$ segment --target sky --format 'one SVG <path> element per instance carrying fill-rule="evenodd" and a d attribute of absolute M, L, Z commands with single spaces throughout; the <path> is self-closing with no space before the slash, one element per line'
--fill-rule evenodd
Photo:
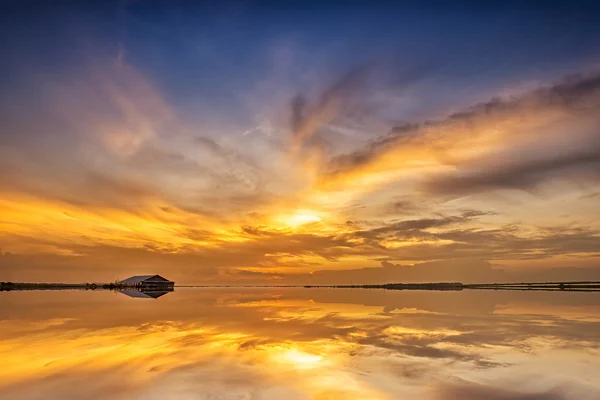
<path fill-rule="evenodd" d="M 597 23 L 600 6 L 592 1 L 506 1 L 496 5 L 473 1 L 349 1 L 342 6 L 324 2 L 304 2 L 80 1 L 3 0 L 0 11 L 0 281 L 54 282 L 112 281 L 136 274 L 160 274 L 179 283 L 226 284 L 386 283 L 396 281 L 480 281 L 600 279 L 600 27 Z"/>

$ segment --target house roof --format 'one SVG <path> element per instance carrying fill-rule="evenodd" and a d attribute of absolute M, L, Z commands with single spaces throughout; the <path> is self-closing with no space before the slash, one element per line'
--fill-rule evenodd
<path fill-rule="evenodd" d="M 133 276 L 124 280 L 123 280 L 118 283 L 125 284 L 136 284 L 144 282 L 150 280 L 155 280 L 165 282 L 169 282 L 168 280 L 159 275 L 143 275 L 139 276 Z"/>

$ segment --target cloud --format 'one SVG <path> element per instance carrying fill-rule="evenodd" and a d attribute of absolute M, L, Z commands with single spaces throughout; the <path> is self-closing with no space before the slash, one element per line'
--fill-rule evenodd
<path fill-rule="evenodd" d="M 409 220 L 370 229 L 356 229 L 342 233 L 316 234 L 277 230 L 259 226 L 244 226 L 231 236 L 218 234 L 208 226 L 203 229 L 182 223 L 170 228 L 168 236 L 161 232 L 160 240 L 129 229 L 124 234 L 100 245 L 79 235 L 74 220 L 71 224 L 69 241 L 65 243 L 62 237 L 23 234 L 0 237 L 6 249 L 13 248 L 14 242 L 40 249 L 51 249 L 50 254 L 13 254 L 0 258 L 0 266 L 10 281 L 28 280 L 28 276 L 36 276 L 41 280 L 65 279 L 72 282 L 72 268 L 77 268 L 79 280 L 103 281 L 113 279 L 117 276 L 144 273 L 149 269 L 167 272 L 173 279 L 187 283 L 268 282 L 278 279 L 283 283 L 309 284 L 370 284 L 396 282 L 460 281 L 467 282 L 551 281 L 600 279 L 600 270 L 591 265 L 587 268 L 580 267 L 597 261 L 600 242 L 597 231 L 562 227 L 549 228 L 533 232 L 512 226 L 501 229 L 459 227 L 465 224 L 480 224 L 472 211 L 461 215 L 422 220 Z M 500 264 L 504 261 L 550 261 L 555 257 L 562 259 L 558 269 L 556 262 L 541 268 L 522 270 L 507 269 Z"/>
<path fill-rule="evenodd" d="M 463 112 L 455 113 L 444 119 L 417 124 L 406 124 L 393 129 L 387 134 L 371 141 L 364 148 L 334 157 L 323 167 L 322 183 L 339 181 L 347 184 L 354 176 L 391 172 L 425 171 L 418 178 L 424 184 L 421 189 L 430 194 L 463 194 L 499 188 L 532 189 L 541 183 L 554 178 L 597 181 L 600 156 L 600 75 L 594 73 L 566 78 L 555 85 L 539 89 L 518 97 L 492 100 L 475 106 Z"/>
<path fill-rule="evenodd" d="M 428 181 L 425 186 L 428 191 L 438 194 L 467 194 L 481 191 L 499 189 L 513 189 L 530 190 L 543 181 L 556 177 L 569 177 L 576 181 L 580 178 L 596 180 L 600 177 L 600 147 L 596 150 L 573 154 L 568 154 L 548 159 L 529 161 L 514 165 L 502 165 L 495 167 L 490 166 L 482 171 L 479 167 L 473 172 L 467 170 L 459 175 L 455 174 L 443 174 Z"/>
<path fill-rule="evenodd" d="M 461 215 L 433 218 L 426 218 L 414 220 L 406 220 L 386 225 L 382 227 L 355 232 L 354 234 L 368 238 L 372 238 L 375 237 L 380 238 L 384 235 L 390 233 L 403 233 L 409 235 L 413 232 L 421 232 L 433 228 L 438 228 L 453 225 L 465 224 L 479 217 L 489 215 L 493 215 L 493 213 L 488 213 L 475 210 L 464 211 Z"/>
<path fill-rule="evenodd" d="M 472 400 L 486 399 L 487 400 L 565 400 L 568 398 L 558 390 L 552 390 L 537 392 L 524 392 L 501 388 L 497 388 L 489 386 L 472 383 L 462 382 L 464 383 L 450 384 L 438 388 L 434 397 L 435 400 L 451 400 L 455 399 Z"/>
<path fill-rule="evenodd" d="M 304 94 L 294 96 L 290 104 L 290 124 L 293 137 L 293 149 L 305 145 L 327 150 L 331 153 L 336 154 L 348 145 L 340 141 L 373 134 L 373 128 L 388 125 L 386 112 L 397 96 L 403 93 L 429 75 L 433 68 L 433 63 L 422 63 L 414 65 L 401 64 L 395 60 L 378 59 L 358 67 L 351 69 L 311 99 Z"/>
<path fill-rule="evenodd" d="M 334 84 L 324 91 L 320 97 L 312 107 L 309 105 L 307 100 L 301 95 L 295 96 L 291 103 L 291 125 L 296 147 L 316 134 L 319 128 L 328 123 L 344 111 L 344 108 L 348 107 L 358 93 L 360 87 L 365 85 L 367 79 L 372 70 L 372 66 L 365 66 L 351 70 Z"/>

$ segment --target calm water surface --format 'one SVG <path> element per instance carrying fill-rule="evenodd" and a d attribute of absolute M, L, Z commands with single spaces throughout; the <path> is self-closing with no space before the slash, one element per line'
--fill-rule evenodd
<path fill-rule="evenodd" d="M 156 299 L 139 299 L 108 291 L 0 292 L 0 399 L 23 399 L 265 399 L 462 399 L 523 400 L 600 399 L 600 293 L 494 292 L 397 292 L 377 290 L 317 289 L 180 289 Z"/>

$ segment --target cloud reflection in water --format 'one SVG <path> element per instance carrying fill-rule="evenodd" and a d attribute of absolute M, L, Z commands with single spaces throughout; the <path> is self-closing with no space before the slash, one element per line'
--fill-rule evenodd
<path fill-rule="evenodd" d="M 4 400 L 61 398 L 88 399 L 376 399 L 420 398 L 435 400 L 466 399 L 523 400 L 598 399 L 600 387 L 595 378 L 600 367 L 599 352 L 600 308 L 595 294 L 573 293 L 456 292 L 452 293 L 285 289 L 183 289 L 155 301 L 139 302 L 105 292 L 38 292 L 1 294 L 4 307 L 0 315 L 0 354 L 6 367 L 0 373 L 0 395 Z"/>

